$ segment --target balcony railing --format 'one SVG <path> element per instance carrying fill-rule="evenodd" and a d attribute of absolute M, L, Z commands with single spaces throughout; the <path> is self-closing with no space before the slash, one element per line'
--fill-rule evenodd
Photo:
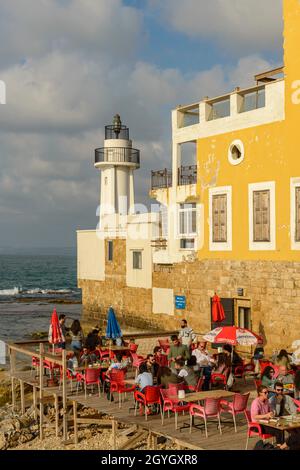
<path fill-rule="evenodd" d="M 105 126 L 105 139 L 120 139 L 129 140 L 129 128 L 123 125 L 120 126 L 120 129 L 118 133 L 116 135 L 115 128 L 113 125 L 107 125 L 109 126 Z"/>
<path fill-rule="evenodd" d="M 167 169 L 155 171 L 151 171 L 151 190 L 158 189 L 168 188 L 172 186 L 172 171 Z M 188 166 L 182 166 L 178 168 L 178 175 L 177 184 L 181 186 L 182 185 L 188 185 L 197 183 L 197 165 L 192 165 Z"/>
<path fill-rule="evenodd" d="M 132 163 L 138 166 L 140 165 L 140 151 L 136 149 L 120 147 L 111 148 L 105 147 L 107 148 L 99 148 L 95 150 L 95 164 L 104 162 L 119 163 Z"/>
<path fill-rule="evenodd" d="M 166 169 L 155 171 L 151 171 L 151 188 L 152 190 L 157 189 L 168 188 L 172 186 L 172 171 L 165 168 Z"/>
<path fill-rule="evenodd" d="M 185 185 L 196 184 L 197 182 L 197 165 L 192 165 L 188 166 L 182 166 L 178 168 L 178 185 Z"/>

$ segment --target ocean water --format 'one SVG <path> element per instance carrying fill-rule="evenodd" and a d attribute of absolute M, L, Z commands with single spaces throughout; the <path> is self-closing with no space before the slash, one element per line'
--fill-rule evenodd
<path fill-rule="evenodd" d="M 42 300 L 49 298 L 60 298 L 80 300 L 81 292 L 77 287 L 76 260 L 75 254 L 69 253 L 67 249 L 58 254 L 0 254 L 0 302 L 14 301 L 16 299 L 31 297 L 38 298 Z"/>
<path fill-rule="evenodd" d="M 0 253 L 0 339 L 5 341 L 12 340 L 19 340 L 30 338 L 31 333 L 37 331 L 48 331 L 51 315 L 55 305 L 58 313 L 66 313 L 69 323 L 76 318 L 80 318 L 81 308 L 81 290 L 77 288 L 77 267 L 76 256 L 73 250 L 34 250 L 30 253 L 25 253 L 21 251 L 17 253 L 7 254 Z M 57 299 L 78 302 L 74 304 L 48 303 L 51 299 L 54 303 Z"/>

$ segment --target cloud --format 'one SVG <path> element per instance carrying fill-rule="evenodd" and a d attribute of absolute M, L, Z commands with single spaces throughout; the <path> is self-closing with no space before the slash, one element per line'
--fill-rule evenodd
<path fill-rule="evenodd" d="M 136 202 L 146 202 L 148 194 L 151 170 L 171 166 L 171 110 L 178 105 L 197 101 L 208 95 L 212 97 L 251 83 L 253 75 L 274 65 L 257 54 L 242 58 L 229 68 L 219 64 L 198 73 L 183 72 L 180 68 L 165 68 L 137 59 L 133 52 L 141 33 L 142 13 L 123 6 L 121 0 L 67 0 L 63 1 L 47 0 L 8 1 L 0 0 L 0 56 L 2 67 L 0 75 L 7 85 L 7 104 L 0 107 L 0 137 L 1 155 L 0 178 L 0 245 L 5 241 L 26 245 L 75 244 L 75 229 L 80 228 L 93 228 L 97 225 L 96 210 L 99 200 L 99 171 L 93 168 L 94 149 L 103 145 L 104 127 L 116 112 L 120 113 L 124 124 L 129 125 L 133 145 L 141 150 L 141 169 L 136 174 Z M 1 23 L 11 41 L 3 43 L 4 34 Z"/>
<path fill-rule="evenodd" d="M 158 15 L 174 30 L 192 38 L 206 38 L 215 42 L 229 54 L 248 54 L 267 51 L 277 51 L 282 45 L 282 0 L 183 0 L 163 0 L 149 0 L 149 7 Z"/>
<path fill-rule="evenodd" d="M 60 51 L 67 52 L 76 50 L 83 57 L 93 57 L 105 56 L 110 60 L 127 61 L 130 57 L 134 57 L 134 53 L 142 26 L 142 13 L 136 9 L 123 5 L 122 0 L 69 0 L 64 2 L 57 0 L 0 0 L 1 15 L 0 20 L 0 61 L 1 67 L 11 64 L 26 62 L 27 58 L 42 58 L 51 51 Z"/>

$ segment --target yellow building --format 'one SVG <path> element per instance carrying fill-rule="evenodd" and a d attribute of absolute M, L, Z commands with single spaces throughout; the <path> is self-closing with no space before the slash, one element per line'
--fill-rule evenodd
<path fill-rule="evenodd" d="M 256 85 L 246 89 L 238 88 L 222 96 L 179 107 L 172 112 L 172 170 L 153 171 L 150 195 L 161 204 L 160 219 L 154 214 L 136 215 L 129 213 L 123 225 L 123 231 L 115 236 L 108 232 L 104 234 L 98 256 L 99 268 L 95 267 L 95 258 L 89 246 L 95 247 L 95 242 L 87 243 L 83 232 L 78 232 L 79 254 L 79 285 L 83 290 L 83 302 L 87 317 L 104 318 L 106 309 L 112 302 L 112 292 L 116 310 L 126 323 L 143 327 L 177 328 L 180 317 L 186 317 L 195 330 L 202 334 L 214 326 L 211 321 L 211 299 L 215 291 L 222 298 L 226 311 L 226 323 L 249 327 L 265 336 L 267 350 L 283 347 L 290 348 L 292 341 L 300 336 L 300 160 L 297 143 L 300 123 L 300 2 L 296 0 L 284 0 L 284 67 L 255 76 Z M 146 227 L 147 236 L 139 241 L 128 233 L 129 228 Z M 176 296 L 183 296 L 186 302 L 185 309 L 177 309 Z M 113 245 L 116 254 L 113 262 L 105 254 Z M 194 162 L 185 160 L 191 146 L 194 147 Z M 88 259 L 93 259 L 91 276 Z M 89 233 L 89 240 L 97 235 Z"/>

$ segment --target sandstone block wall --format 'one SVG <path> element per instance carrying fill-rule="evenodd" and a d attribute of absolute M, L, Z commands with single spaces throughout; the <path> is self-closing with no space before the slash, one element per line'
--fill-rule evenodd
<path fill-rule="evenodd" d="M 178 328 L 180 318 L 186 318 L 196 332 L 205 333 L 211 329 L 210 300 L 216 291 L 220 297 L 237 298 L 237 287 L 244 287 L 244 296 L 251 301 L 251 317 L 253 331 L 263 334 L 266 339 L 266 351 L 270 352 L 275 348 L 290 348 L 293 340 L 300 339 L 300 263 L 295 262 L 208 260 L 187 261 L 170 266 L 155 265 L 153 275 L 153 287 L 174 289 L 174 295 L 185 295 L 187 300 L 186 310 L 174 310 L 174 316 L 152 313 L 152 289 L 126 287 L 126 240 L 114 240 L 114 261 L 105 263 L 106 281 L 97 281 L 79 280 L 79 286 L 82 290 L 84 319 L 105 323 L 109 306 L 113 306 L 123 327 L 134 327 L 147 330 L 173 330 Z"/>

